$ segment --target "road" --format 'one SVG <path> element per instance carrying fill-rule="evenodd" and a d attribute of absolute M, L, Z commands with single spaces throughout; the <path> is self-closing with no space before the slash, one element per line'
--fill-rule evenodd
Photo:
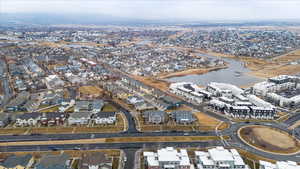
<path fill-rule="evenodd" d="M 289 126 L 291 126 L 296 123 L 296 122 L 300 120 L 300 113 L 295 113 L 297 114 L 294 114 L 285 121 L 284 123 L 288 125 Z"/>

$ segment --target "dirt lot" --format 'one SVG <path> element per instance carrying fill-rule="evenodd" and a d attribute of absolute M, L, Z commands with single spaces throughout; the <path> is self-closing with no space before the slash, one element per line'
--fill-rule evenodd
<path fill-rule="evenodd" d="M 297 140 L 291 136 L 284 132 L 279 130 L 263 126 L 251 126 L 240 129 L 240 133 L 241 137 L 247 142 L 253 146 L 266 151 L 285 154 L 294 153 L 300 151 L 300 145 L 299 140 Z"/>
<path fill-rule="evenodd" d="M 277 61 L 283 63 L 287 63 L 293 61 L 299 60 L 300 58 L 300 49 L 298 50 L 296 50 L 284 55 L 280 56 L 277 57 L 272 60 Z"/>
<path fill-rule="evenodd" d="M 83 86 L 79 88 L 79 92 L 86 95 L 101 95 L 103 94 L 103 90 L 96 86 Z"/>
<path fill-rule="evenodd" d="M 156 79 L 152 77 L 147 77 L 137 76 L 133 76 L 134 79 L 135 77 L 135 79 L 140 81 L 152 87 L 160 89 L 164 91 L 168 91 L 170 83 L 165 81 Z"/>
<path fill-rule="evenodd" d="M 300 65 L 273 65 L 271 64 L 260 70 L 249 72 L 249 74 L 255 76 L 264 78 L 268 78 L 284 74 L 289 75 L 294 75 L 296 73 L 300 72 Z"/>
<path fill-rule="evenodd" d="M 220 121 L 210 116 L 206 115 L 206 114 L 201 112 L 197 112 L 196 114 L 195 112 L 195 115 L 197 118 L 200 124 L 202 130 L 215 130 L 215 128 L 219 125 Z M 226 123 L 222 123 L 218 128 L 219 130 L 223 130 L 229 127 L 230 126 Z"/>

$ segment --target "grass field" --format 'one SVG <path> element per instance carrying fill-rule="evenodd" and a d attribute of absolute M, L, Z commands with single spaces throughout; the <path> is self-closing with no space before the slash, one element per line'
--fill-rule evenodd
<path fill-rule="evenodd" d="M 265 151 L 283 154 L 288 154 L 295 153 L 300 151 L 300 145 L 299 140 L 282 131 L 268 127 L 262 126 L 250 126 L 240 129 L 239 133 L 243 140 L 249 144 L 260 149 Z"/>
<path fill-rule="evenodd" d="M 197 118 L 200 124 L 202 130 L 215 130 L 215 128 L 219 125 L 220 121 L 202 112 L 198 112 L 196 113 L 195 114 L 195 115 Z M 218 127 L 219 130 L 223 130 L 229 127 L 229 124 L 225 123 L 222 123 L 221 126 Z"/>
<path fill-rule="evenodd" d="M 94 86 L 82 86 L 80 87 L 79 88 L 79 92 L 83 94 L 92 95 L 99 95 L 103 94 L 103 89 L 98 88 L 100 87 Z"/>
<path fill-rule="evenodd" d="M 152 87 L 157 88 L 164 91 L 168 91 L 169 89 L 169 87 L 170 83 L 165 81 L 156 79 L 151 77 L 150 77 L 134 76 L 133 77 L 133 78 L 142 82 L 145 84 L 146 84 Z"/>

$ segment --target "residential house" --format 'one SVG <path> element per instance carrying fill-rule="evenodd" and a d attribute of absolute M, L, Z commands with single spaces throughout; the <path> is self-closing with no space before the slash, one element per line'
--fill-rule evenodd
<path fill-rule="evenodd" d="M 79 112 L 90 111 L 90 102 L 88 101 L 76 101 L 74 108 L 74 112 Z"/>
<path fill-rule="evenodd" d="M 31 167 L 34 163 L 35 160 L 33 156 L 29 154 L 21 156 L 19 156 L 13 155 L 9 156 L 3 160 L 0 164 L 0 169 L 27 169 Z"/>
<path fill-rule="evenodd" d="M 116 112 L 99 112 L 95 114 L 94 113 L 93 118 L 94 124 L 114 124 L 116 121 Z"/>
<path fill-rule="evenodd" d="M 45 94 L 41 93 L 35 93 L 37 94 L 32 94 L 30 98 L 30 100 L 29 100 L 25 103 L 23 107 L 29 112 L 32 112 L 38 109 L 42 101 L 43 95 Z"/>
<path fill-rule="evenodd" d="M 143 118 L 144 118 L 147 123 L 151 123 L 158 124 L 166 122 L 166 112 L 162 111 L 154 110 L 152 111 L 146 111 L 142 113 Z"/>
<path fill-rule="evenodd" d="M 26 103 L 30 96 L 30 93 L 25 91 L 24 91 L 18 94 L 14 99 L 10 101 L 8 105 L 6 105 L 6 110 L 9 111 L 13 111 L 26 110 L 23 107 L 24 104 Z"/>
<path fill-rule="evenodd" d="M 4 127 L 9 124 L 10 119 L 10 115 L 7 113 L 0 113 L 0 127 Z"/>
<path fill-rule="evenodd" d="M 34 113 L 26 113 L 19 115 L 16 117 L 16 121 L 15 125 L 19 127 L 24 126 L 36 126 L 40 120 L 41 117 L 41 113 L 37 112 L 32 112 Z"/>
<path fill-rule="evenodd" d="M 136 110 L 141 111 L 150 110 L 155 108 L 152 104 L 145 102 L 139 102 L 135 104 L 134 105 Z"/>
<path fill-rule="evenodd" d="M 84 153 L 82 156 L 80 161 L 78 165 L 78 169 L 112 169 L 112 159 L 108 158 L 106 154 L 102 152 L 92 152 L 90 153 Z"/>
<path fill-rule="evenodd" d="M 75 113 L 71 113 L 68 119 L 68 124 L 71 125 L 88 125 L 91 119 L 91 117 L 92 113 L 90 112 L 73 112 Z"/>
<path fill-rule="evenodd" d="M 50 75 L 45 78 L 46 82 L 48 88 L 50 88 L 54 89 L 63 87 L 65 83 L 64 82 L 64 81 L 60 79 L 57 75 Z"/>
<path fill-rule="evenodd" d="M 157 152 L 143 152 L 143 154 L 145 161 L 146 169 L 190 169 L 192 164 L 191 164 L 187 151 L 188 150 L 182 149 L 179 151 L 175 149 L 172 147 L 168 147 L 166 148 L 165 148 L 157 150 Z"/>
<path fill-rule="evenodd" d="M 97 113 L 101 111 L 104 105 L 104 104 L 103 100 L 94 100 L 92 104 L 92 111 L 93 113 Z"/>
<path fill-rule="evenodd" d="M 188 124 L 192 123 L 196 120 L 192 112 L 190 111 L 174 111 L 172 112 L 171 112 L 173 119 L 177 122 L 175 123 L 184 124 Z"/>
<path fill-rule="evenodd" d="M 46 113 L 43 113 L 40 120 L 42 125 L 50 126 L 57 125 L 63 125 L 66 119 L 66 114 L 61 112 L 50 112 Z"/>
<path fill-rule="evenodd" d="M 158 99 L 169 105 L 167 109 L 171 109 L 173 108 L 180 107 L 180 106 L 182 103 L 183 102 L 173 97 L 169 96 L 164 96 L 162 97 L 161 97 Z"/>
<path fill-rule="evenodd" d="M 47 154 L 43 155 L 39 161 L 35 166 L 34 169 L 69 169 L 70 157 L 68 154 L 64 153 L 61 154 L 57 155 L 55 155 Z"/>

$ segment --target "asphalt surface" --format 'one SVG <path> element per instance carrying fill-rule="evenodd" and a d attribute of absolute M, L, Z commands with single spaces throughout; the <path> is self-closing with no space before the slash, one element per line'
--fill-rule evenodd
<path fill-rule="evenodd" d="M 287 119 L 284 123 L 288 125 L 288 126 L 292 126 L 294 124 L 298 121 L 300 120 L 300 113 L 297 113 L 293 115 Z"/>

